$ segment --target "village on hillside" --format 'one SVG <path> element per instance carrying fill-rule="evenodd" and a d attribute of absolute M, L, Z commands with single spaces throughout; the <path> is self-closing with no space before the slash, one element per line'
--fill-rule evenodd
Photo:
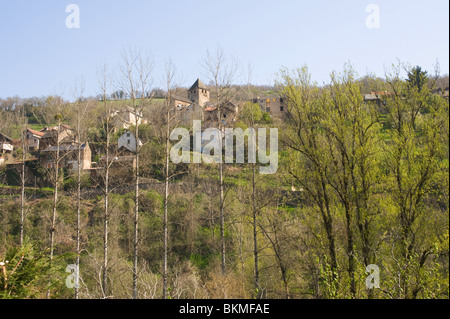
<path fill-rule="evenodd" d="M 97 163 L 93 160 L 96 153 L 91 147 L 88 140 L 82 143 L 77 139 L 75 130 L 67 125 L 61 124 L 60 126 L 46 127 L 38 131 L 28 128 L 23 133 L 23 139 L 13 139 L 0 132 L 0 166 L 13 173 L 17 180 L 3 178 L 3 183 L 20 184 L 18 178 L 24 168 L 27 186 L 45 185 L 40 179 L 43 175 L 36 173 L 38 167 L 50 170 L 54 167 L 57 151 L 59 151 L 59 168 L 66 169 L 69 174 L 73 174 L 78 170 L 77 163 L 78 148 L 82 158 L 80 170 L 90 173 L 91 178 L 95 178 L 106 166 L 105 156 L 101 156 Z M 129 179 L 135 166 L 136 145 L 142 145 L 141 141 L 136 139 L 132 131 L 128 131 L 132 125 L 148 124 L 149 119 L 145 118 L 141 111 L 137 111 L 129 105 L 110 111 L 111 126 L 115 132 L 120 130 L 125 131 L 117 140 L 114 150 L 112 168 L 119 180 L 125 180 Z M 218 118 L 218 107 L 210 99 L 210 89 L 198 78 L 193 85 L 186 91 L 188 98 L 177 95 L 171 97 L 172 108 L 176 113 L 178 124 L 188 126 L 195 120 L 201 120 L 204 128 L 217 125 Z M 284 98 L 278 97 L 253 98 L 251 102 L 257 104 L 263 112 L 269 114 L 271 118 L 282 120 L 287 115 L 287 108 Z M 221 107 L 222 125 L 234 126 L 239 113 L 239 109 L 246 101 L 237 101 L 230 99 L 225 101 Z M 374 103 L 380 107 L 384 96 L 388 96 L 392 93 L 384 92 L 372 92 L 364 95 L 364 100 L 369 103 Z M 22 149 L 24 147 L 28 155 L 24 162 L 14 151 Z M 445 90 L 440 88 L 434 93 L 448 99 L 449 91 L 448 86 Z"/>
<path fill-rule="evenodd" d="M 88 140 L 80 143 L 76 135 L 75 129 L 65 124 L 59 126 L 45 127 L 38 131 L 28 128 L 22 133 L 23 139 L 13 139 L 0 132 L 0 168 L 3 167 L 9 174 L 0 177 L 0 182 L 4 184 L 19 185 L 21 172 L 25 169 L 25 178 L 27 186 L 45 186 L 45 174 L 39 173 L 39 168 L 49 171 L 54 167 L 57 151 L 60 159 L 58 167 L 67 171 L 69 175 L 75 173 L 78 169 L 77 164 L 78 148 L 82 157 L 80 170 L 87 172 L 95 180 L 102 172 L 106 164 L 105 155 L 99 156 L 98 161 L 94 161 L 95 156 L 101 151 L 93 149 Z M 118 180 L 131 182 L 132 172 L 135 166 L 135 154 L 138 145 L 142 145 L 142 141 L 136 138 L 130 128 L 135 125 L 147 124 L 150 120 L 144 116 L 142 111 L 137 111 L 129 105 L 109 111 L 110 124 L 114 132 L 124 132 L 118 138 L 113 150 L 111 168 Z M 201 120 L 204 128 L 217 126 L 218 120 L 218 108 L 215 102 L 210 100 L 210 89 L 198 78 L 193 85 L 185 92 L 186 97 L 175 95 L 171 97 L 171 104 L 177 119 L 177 124 L 189 127 L 194 120 Z M 239 109 L 245 102 L 250 102 L 258 105 L 262 112 L 268 114 L 272 119 L 283 120 L 288 112 L 285 98 L 273 95 L 272 97 L 254 98 L 249 101 L 237 101 L 233 98 L 225 100 L 221 106 L 221 121 L 224 126 L 234 126 L 239 114 Z M 368 103 L 373 103 L 380 108 L 384 97 L 389 97 L 392 93 L 384 92 L 372 92 L 364 95 L 364 100 Z M 434 93 L 448 99 L 449 93 L 449 88 L 438 88 Z M 24 162 L 21 156 L 23 147 L 27 155 Z M 20 150 L 20 154 L 17 154 L 16 150 Z"/>
<path fill-rule="evenodd" d="M 57 96 L 23 99 L 11 97 L 0 101 L 0 225 L 3 231 L 0 243 L 11 243 L 10 250 L 0 248 L 0 267 L 10 274 L 14 271 L 3 261 L 7 258 L 21 264 L 20 255 L 31 257 L 40 252 L 42 261 L 59 268 L 38 276 L 38 287 L 47 287 L 50 276 L 55 287 L 24 290 L 21 296 L 36 296 L 48 298 L 210 298 L 366 298 L 406 297 L 396 286 L 411 288 L 407 298 L 426 297 L 436 292 L 437 298 L 448 297 L 448 290 L 443 283 L 448 276 L 448 222 L 448 155 L 448 76 L 431 76 L 417 65 L 409 70 L 406 79 L 393 78 L 357 77 L 350 68 L 340 77 L 323 86 L 308 81 L 307 69 L 285 72 L 274 86 L 205 84 L 200 78 L 188 87 L 170 86 L 165 90 L 131 84 L 128 89 L 115 85 L 115 92 L 88 97 L 82 95 L 70 102 Z M 411 273 L 390 276 L 386 292 L 366 284 L 364 275 L 368 266 L 374 269 L 385 262 L 391 270 L 413 267 Z M 66 264 L 81 268 L 80 277 L 88 283 L 73 290 L 61 280 Z M 16 290 L 2 285 L 8 279 L 0 274 L 0 296 Z M 189 161 L 174 161 L 173 149 L 189 156 Z M 213 152 L 217 162 L 204 160 L 204 150 Z M 276 168 L 265 174 L 259 169 L 272 167 L 272 156 L 276 158 Z M 405 241 L 414 253 L 405 257 Z M 221 143 L 211 143 L 214 138 L 222 139 Z"/>
<path fill-rule="evenodd" d="M 78 148 L 81 153 L 81 170 L 89 173 L 93 179 L 100 174 L 106 164 L 104 154 L 95 162 L 94 157 L 100 152 L 92 147 L 88 141 L 80 142 L 77 137 L 75 129 L 65 124 L 60 124 L 59 126 L 45 127 L 38 131 L 28 128 L 22 133 L 23 139 L 13 139 L 0 132 L 0 167 L 4 167 L 9 174 L 3 177 L 2 183 L 16 185 L 20 184 L 19 177 L 24 167 L 27 186 L 45 186 L 43 174 L 38 172 L 40 168 L 48 171 L 54 168 L 57 151 L 59 154 L 58 167 L 66 170 L 69 175 L 75 173 L 78 169 L 77 164 Z M 149 123 L 149 119 L 145 117 L 141 111 L 137 111 L 128 104 L 118 109 L 114 109 L 109 112 L 110 124 L 114 132 L 122 131 L 124 132 L 118 139 L 113 151 L 111 167 L 117 178 L 123 181 L 130 177 L 135 164 L 136 144 L 142 145 L 141 141 L 136 139 L 130 127 Z M 211 127 L 216 125 L 218 120 L 218 107 L 210 98 L 210 89 L 198 78 L 193 85 L 185 92 L 188 98 L 177 95 L 171 97 L 172 108 L 175 112 L 178 124 L 188 126 L 195 120 L 201 120 L 203 127 Z M 282 119 L 285 115 L 287 110 L 282 97 L 252 98 L 251 103 L 257 103 L 263 112 L 270 114 L 271 118 Z M 234 126 L 239 113 L 239 107 L 247 101 L 237 101 L 233 99 L 227 99 L 221 106 L 222 125 Z M 24 147 L 27 155 L 24 163 L 21 154 Z M 20 149 L 20 154 L 15 153 Z"/>

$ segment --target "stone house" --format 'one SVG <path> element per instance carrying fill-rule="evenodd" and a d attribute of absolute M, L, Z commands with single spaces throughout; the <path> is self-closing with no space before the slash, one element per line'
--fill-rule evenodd
<path fill-rule="evenodd" d="M 76 172 L 78 169 L 77 162 L 78 152 L 79 147 L 81 151 L 81 170 L 91 169 L 91 150 L 88 142 L 87 142 L 83 144 L 74 143 L 68 144 L 61 144 L 59 147 L 59 151 L 60 161 L 58 166 L 61 168 L 67 168 L 69 172 Z M 49 146 L 41 152 L 41 157 L 40 159 L 42 164 L 45 168 L 50 169 L 54 167 L 58 148 L 57 146 Z"/>
<path fill-rule="evenodd" d="M 38 151 L 40 148 L 40 141 L 42 137 L 47 133 L 43 131 L 37 131 L 29 128 L 27 129 L 26 129 L 24 133 L 25 141 L 25 146 L 29 152 Z"/>
<path fill-rule="evenodd" d="M 217 126 L 217 106 L 210 101 L 210 91 L 206 85 L 198 78 L 195 82 L 187 91 L 188 98 L 178 97 L 180 96 L 174 96 L 172 104 L 176 111 L 179 122 L 188 126 L 192 125 L 193 120 L 201 120 L 206 127 L 213 125 Z M 222 121 L 226 126 L 226 124 L 230 125 L 234 122 L 238 112 L 238 108 L 232 101 L 224 103 L 222 106 Z"/>
<path fill-rule="evenodd" d="M 173 99 L 172 106 L 174 106 L 177 111 L 179 111 L 184 110 L 188 108 L 192 105 L 193 101 L 189 100 L 189 99 L 178 96 L 173 96 Z"/>
<path fill-rule="evenodd" d="M 135 109 L 129 106 L 124 107 L 126 108 L 112 110 L 110 114 L 111 123 L 114 127 L 116 131 L 122 129 L 129 129 L 132 125 L 136 125 L 147 124 L 148 122 L 140 111 L 136 112 Z"/>
<path fill-rule="evenodd" d="M 60 126 L 61 129 L 58 135 L 58 126 L 53 127 L 49 129 L 48 128 L 42 129 L 45 133 L 40 140 L 40 149 L 43 150 L 50 146 L 59 144 L 66 143 L 76 142 L 75 133 L 73 129 L 66 125 L 62 124 Z"/>
<path fill-rule="evenodd" d="M 286 103 L 285 98 L 281 97 L 261 98 L 257 98 L 252 100 L 252 103 L 254 103 L 258 104 L 263 112 L 265 112 L 269 113 L 272 118 L 283 118 L 286 116 L 287 112 L 287 107 Z"/>
<path fill-rule="evenodd" d="M 221 117 L 222 125 L 232 127 L 235 121 L 238 114 L 238 107 L 233 102 L 229 101 L 221 105 Z M 204 110 L 203 127 L 217 127 L 218 121 L 218 108 L 214 104 L 208 103 Z"/>

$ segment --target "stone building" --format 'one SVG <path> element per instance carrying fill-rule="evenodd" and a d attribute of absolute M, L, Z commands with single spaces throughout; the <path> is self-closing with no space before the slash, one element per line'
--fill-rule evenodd
<path fill-rule="evenodd" d="M 76 142 L 75 134 L 74 130 L 65 124 L 60 124 L 60 131 L 58 135 L 58 126 L 50 128 L 44 128 L 41 132 L 45 133 L 40 140 L 40 147 L 39 145 L 40 150 L 44 150 L 48 147 L 54 145 L 65 143 Z"/>
<path fill-rule="evenodd" d="M 199 79 L 196 80 L 196 81 L 191 87 L 188 91 L 188 95 L 189 99 L 190 100 L 194 103 L 196 103 L 202 107 L 203 109 L 210 100 L 210 92 L 206 85 Z"/>
<path fill-rule="evenodd" d="M 221 119 L 222 125 L 232 127 L 236 119 L 238 112 L 238 108 L 232 101 L 228 101 L 221 105 Z M 216 127 L 218 123 L 218 108 L 214 104 L 208 103 L 204 110 L 203 125 L 205 127 Z"/>
<path fill-rule="evenodd" d="M 192 125 L 193 120 L 201 120 L 204 127 L 217 126 L 218 121 L 217 117 L 218 113 L 218 108 L 210 99 L 210 91 L 206 85 L 198 78 L 195 82 L 187 91 L 188 98 L 179 97 L 174 95 L 172 105 L 176 110 L 178 119 L 180 123 L 188 126 Z M 233 124 L 238 113 L 238 107 L 231 101 L 226 101 L 221 106 L 222 113 L 221 115 L 223 125 L 231 125 Z"/>
<path fill-rule="evenodd" d="M 81 151 L 81 170 L 91 169 L 91 150 L 88 142 L 85 143 L 80 145 L 76 143 L 68 144 L 63 144 L 59 146 L 59 155 L 60 161 L 58 166 L 61 168 L 67 168 L 69 172 L 74 172 L 78 170 L 78 159 L 77 161 L 78 153 L 78 147 Z M 42 164 L 45 168 L 50 169 L 54 167 L 58 148 L 57 146 L 48 146 L 43 152 L 42 150 L 40 159 Z"/>
<path fill-rule="evenodd" d="M 281 119 L 285 117 L 287 112 L 287 107 L 286 103 L 285 98 L 281 97 L 273 97 L 269 98 L 257 98 L 252 100 L 252 103 L 254 103 L 258 104 L 263 112 L 265 112 L 269 113 L 272 118 L 281 118 Z"/>
<path fill-rule="evenodd" d="M 115 131 L 122 129 L 129 129 L 131 126 L 136 125 L 147 124 L 148 122 L 140 111 L 136 112 L 134 108 L 129 106 L 124 107 L 126 108 L 112 110 L 110 113 L 111 125 L 114 126 Z"/>
<path fill-rule="evenodd" d="M 25 139 L 25 146 L 29 152 L 38 151 L 40 148 L 40 141 L 42 137 L 47 133 L 43 131 L 38 131 L 31 129 L 27 128 L 24 133 Z"/>

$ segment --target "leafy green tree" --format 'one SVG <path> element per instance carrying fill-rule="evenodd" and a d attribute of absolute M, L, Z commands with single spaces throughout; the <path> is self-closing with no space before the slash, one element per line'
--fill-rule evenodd
<path fill-rule="evenodd" d="M 399 223 L 389 231 L 394 240 L 392 244 L 395 249 L 392 258 L 396 261 L 388 271 L 397 274 L 392 284 L 402 289 L 391 288 L 397 298 L 414 298 L 418 297 L 419 292 L 425 289 L 423 278 L 430 260 L 436 257 L 436 246 L 440 242 L 439 238 L 445 235 L 445 230 L 436 228 L 432 220 L 442 220 L 441 211 L 443 206 L 439 207 L 435 194 L 441 192 L 442 183 L 439 179 L 444 171 L 448 173 L 448 144 L 444 143 L 448 129 L 448 103 L 442 98 L 433 94 L 424 84 L 425 73 L 417 67 L 411 70 L 409 74 L 414 74 L 413 80 L 400 81 L 400 67 L 394 67 L 392 74 L 387 76 L 388 90 L 395 93 L 387 99 L 385 103 L 392 129 L 387 130 L 385 149 L 385 167 L 387 174 L 384 186 L 390 195 L 392 214 Z M 415 83 L 417 87 L 411 91 L 411 83 Z M 444 210 L 448 216 L 448 206 Z"/>
<path fill-rule="evenodd" d="M 428 78 L 428 72 L 423 70 L 420 66 L 416 66 L 409 71 L 407 76 L 408 76 L 407 82 L 408 82 L 410 88 L 417 88 L 419 92 L 421 92 L 423 87 L 426 85 Z"/>
<path fill-rule="evenodd" d="M 243 121 L 245 123 L 259 123 L 262 121 L 263 117 L 263 113 L 260 107 L 257 103 L 247 102 L 246 101 L 242 107 L 239 114 L 239 120 Z"/>
<path fill-rule="evenodd" d="M 0 256 L 0 299 L 14 299 L 37 298 L 43 298 L 47 289 L 58 286 L 59 297 L 63 290 L 62 286 L 66 275 L 62 269 L 60 259 L 56 258 L 52 263 L 47 253 L 38 249 L 27 240 L 25 240 L 22 246 L 9 248 L 4 257 Z M 58 297 L 55 293 L 54 297 Z"/>

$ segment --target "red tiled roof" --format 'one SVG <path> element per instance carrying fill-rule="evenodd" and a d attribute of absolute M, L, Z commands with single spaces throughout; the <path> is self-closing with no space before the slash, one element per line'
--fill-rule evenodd
<path fill-rule="evenodd" d="M 45 132 L 41 132 L 31 129 L 28 128 L 28 131 L 35 135 L 40 136 L 41 136 L 41 137 L 45 135 Z"/>

